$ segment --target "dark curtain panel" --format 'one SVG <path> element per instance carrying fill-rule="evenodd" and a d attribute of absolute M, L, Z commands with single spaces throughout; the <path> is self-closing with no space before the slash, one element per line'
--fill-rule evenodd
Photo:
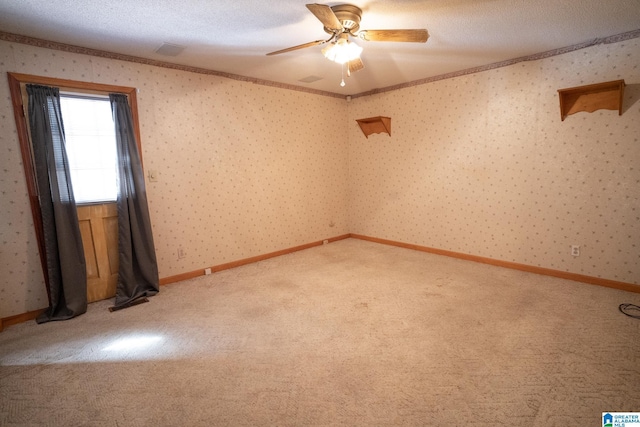
<path fill-rule="evenodd" d="M 87 288 L 85 260 L 65 146 L 65 142 L 58 89 L 39 85 L 27 85 L 29 120 L 31 133 L 34 162 L 42 216 L 47 270 L 49 279 L 49 309 L 36 319 L 38 323 L 56 320 L 64 320 L 85 313 L 87 309 Z"/>
<path fill-rule="evenodd" d="M 116 295 L 115 308 L 128 306 L 139 298 L 156 294 L 159 289 L 159 281 L 157 264 L 149 214 L 144 177 L 133 127 L 132 116 L 126 95 L 110 94 L 111 105 L 116 129 L 119 189 L 117 203 L 119 230 L 119 274 Z"/>

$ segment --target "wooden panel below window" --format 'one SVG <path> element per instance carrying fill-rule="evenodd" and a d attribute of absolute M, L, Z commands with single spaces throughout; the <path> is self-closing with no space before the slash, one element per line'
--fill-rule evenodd
<path fill-rule="evenodd" d="M 81 206 L 77 209 L 87 268 L 87 296 L 88 302 L 92 302 L 113 297 L 115 296 L 118 276 L 118 227 L 117 208 L 115 203 Z"/>

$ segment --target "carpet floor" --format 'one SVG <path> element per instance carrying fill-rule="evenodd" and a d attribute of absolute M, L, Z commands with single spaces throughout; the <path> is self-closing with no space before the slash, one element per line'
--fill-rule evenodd
<path fill-rule="evenodd" d="M 166 286 L 147 303 L 111 313 L 109 300 L 91 304 L 87 313 L 73 320 L 37 325 L 33 322 L 13 326 L 0 333 L 0 426 L 422 426 L 601 426 L 602 411 L 640 411 L 640 320 L 623 315 L 617 308 L 622 303 L 640 304 L 640 295 L 353 239 L 345 240 Z"/>

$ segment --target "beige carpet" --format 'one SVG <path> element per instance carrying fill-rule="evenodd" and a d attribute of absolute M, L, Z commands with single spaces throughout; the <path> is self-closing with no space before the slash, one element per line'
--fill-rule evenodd
<path fill-rule="evenodd" d="M 32 322 L 13 326 L 0 333 L 0 426 L 46 425 L 57 426 L 307 426 L 343 425 L 372 426 L 600 426 L 602 411 L 640 411 L 640 321 L 619 313 L 619 303 L 640 304 L 640 295 L 351 239 L 167 286 L 146 304 L 110 314 L 108 301 L 92 304 L 86 314 L 74 320 L 40 325 Z"/>

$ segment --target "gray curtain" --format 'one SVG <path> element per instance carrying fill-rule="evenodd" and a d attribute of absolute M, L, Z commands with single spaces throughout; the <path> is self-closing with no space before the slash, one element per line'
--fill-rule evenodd
<path fill-rule="evenodd" d="M 41 210 L 46 264 L 48 279 L 49 308 L 35 320 L 39 323 L 55 320 L 65 320 L 84 313 L 87 309 L 87 289 L 85 260 L 65 146 L 65 141 L 58 89 L 39 85 L 27 85 L 29 120 L 32 139 L 33 156 Z"/>
<path fill-rule="evenodd" d="M 114 308 L 123 308 L 133 304 L 140 298 L 157 294 L 159 287 L 159 281 L 157 263 L 150 222 L 144 177 L 133 127 L 132 116 L 127 97 L 121 94 L 110 94 L 111 106 L 116 129 L 116 135 L 118 159 L 118 181 L 119 189 L 117 203 L 119 230 L 119 274 Z"/>

